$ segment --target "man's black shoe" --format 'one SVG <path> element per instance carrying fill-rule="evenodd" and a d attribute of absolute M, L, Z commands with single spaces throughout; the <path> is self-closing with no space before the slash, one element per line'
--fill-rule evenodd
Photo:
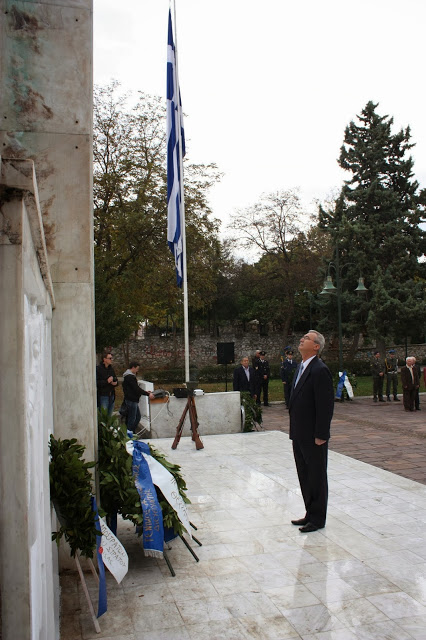
<path fill-rule="evenodd" d="M 387 396 L 387 401 L 390 402 L 391 402 L 391 397 L 389 396 Z"/>
<path fill-rule="evenodd" d="M 399 401 L 401 400 L 397 397 L 394 397 L 394 401 Z"/>
<path fill-rule="evenodd" d="M 385 402 L 383 398 L 379 398 L 379 402 Z"/>
<path fill-rule="evenodd" d="M 302 519 L 292 520 L 291 519 L 291 523 L 294 525 L 299 526 L 305 525 L 308 523 L 308 519 L 306 518 L 300 518 Z"/>
<path fill-rule="evenodd" d="M 307 524 L 299 528 L 299 530 L 303 533 L 313 532 L 323 527 L 319 527 L 310 522 L 307 523 Z"/>

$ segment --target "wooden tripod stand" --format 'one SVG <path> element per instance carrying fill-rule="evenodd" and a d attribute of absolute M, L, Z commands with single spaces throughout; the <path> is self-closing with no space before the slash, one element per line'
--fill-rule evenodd
<path fill-rule="evenodd" d="M 205 448 L 200 438 L 198 431 L 198 427 L 199 425 L 193 392 L 190 390 L 184 410 L 176 430 L 176 435 L 172 445 L 172 449 L 176 449 L 181 437 L 185 419 L 188 412 L 189 413 L 192 435 L 192 439 L 195 443 L 197 450 Z"/>

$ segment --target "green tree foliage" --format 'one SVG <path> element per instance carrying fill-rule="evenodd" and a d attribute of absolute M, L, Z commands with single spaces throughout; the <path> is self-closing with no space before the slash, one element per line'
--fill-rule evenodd
<path fill-rule="evenodd" d="M 173 258 L 167 246 L 167 187 L 166 164 L 166 111 L 161 99 L 141 93 L 135 107 L 127 108 L 127 96 L 121 95 L 117 83 L 113 81 L 109 86 L 95 89 L 94 118 L 94 211 L 96 322 L 97 350 L 110 345 L 115 346 L 124 341 L 143 318 L 154 324 L 163 322 L 168 314 L 178 324 L 182 315 L 181 291 L 176 287 Z M 217 221 L 211 219 L 207 198 L 208 188 L 221 177 L 214 165 L 193 165 L 186 161 L 184 170 L 189 304 L 191 314 L 210 306 L 216 295 L 215 275 L 211 265 L 220 253 Z"/>
<path fill-rule="evenodd" d="M 425 219 L 426 192 L 419 190 L 419 184 L 413 177 L 413 158 L 407 154 L 413 146 L 409 127 L 392 134 L 393 117 L 377 115 L 377 105 L 369 101 L 358 117 L 358 123 L 352 121 L 346 128 L 339 159 L 340 166 L 353 175 L 345 183 L 334 207 L 319 210 L 319 226 L 330 233 L 334 247 L 338 248 L 342 277 L 342 311 L 346 335 L 358 331 L 366 331 L 378 341 L 404 335 L 416 324 L 425 322 L 424 280 L 425 266 L 420 259 L 426 251 L 426 234 L 420 225 Z M 361 273 L 370 292 L 364 299 L 357 298 L 353 292 Z M 323 305 L 329 308 L 333 303 L 329 301 Z"/>
<path fill-rule="evenodd" d="M 239 292 L 241 311 L 245 320 L 256 319 L 263 325 L 269 323 L 273 328 L 282 330 L 284 342 L 294 321 L 295 308 L 299 305 L 298 294 L 316 285 L 322 250 L 326 240 L 316 234 L 311 226 L 312 220 L 304 216 L 299 196 L 296 190 L 283 190 L 273 193 L 265 194 L 252 206 L 238 212 L 232 217 L 231 228 L 239 233 L 236 242 L 251 251 L 255 250 L 260 257 L 254 265 L 242 265 L 240 271 L 240 280 L 241 284 Z"/>

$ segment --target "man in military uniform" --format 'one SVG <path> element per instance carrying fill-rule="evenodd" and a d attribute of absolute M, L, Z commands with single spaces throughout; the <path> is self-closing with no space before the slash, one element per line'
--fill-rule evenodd
<path fill-rule="evenodd" d="M 377 349 L 374 353 L 373 360 L 371 364 L 373 380 L 373 394 L 374 402 L 381 401 L 379 402 L 384 402 L 383 395 L 383 389 L 384 379 L 385 367 L 384 363 L 380 359 L 380 353 Z"/>
<path fill-rule="evenodd" d="M 398 361 L 394 348 L 388 351 L 388 355 L 385 359 L 386 385 L 386 391 L 387 401 L 391 402 L 391 386 L 392 388 L 394 401 L 399 401 L 399 398 L 397 397 L 398 377 Z"/>
<path fill-rule="evenodd" d="M 260 351 L 259 358 L 257 365 L 256 374 L 258 389 L 257 400 L 257 404 L 261 404 L 261 395 L 263 391 L 263 400 L 264 406 L 269 406 L 268 399 L 268 389 L 270 374 L 270 367 L 268 362 L 265 358 L 266 352 L 264 351 Z"/>
<path fill-rule="evenodd" d="M 297 362 L 294 360 L 293 351 L 289 350 L 286 353 L 286 357 L 283 362 L 281 366 L 280 373 L 283 384 L 284 396 L 286 406 L 288 407 L 291 389 L 291 386 L 293 381 L 295 369 L 297 368 Z"/>
<path fill-rule="evenodd" d="M 252 358 L 252 367 L 256 370 L 258 366 L 258 363 L 260 359 L 260 349 L 257 349 L 255 352 L 254 356 Z"/>

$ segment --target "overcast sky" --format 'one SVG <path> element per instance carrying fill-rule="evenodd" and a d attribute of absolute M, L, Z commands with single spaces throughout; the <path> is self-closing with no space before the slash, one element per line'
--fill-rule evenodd
<path fill-rule="evenodd" d="M 179 70 L 189 161 L 204 163 L 215 162 L 225 175 L 220 184 L 213 188 L 210 199 L 214 215 L 226 223 L 231 212 L 255 202 L 261 193 L 298 187 L 308 208 L 314 211 L 313 198 L 323 199 L 347 177 L 337 163 L 345 127 L 369 101 L 379 102 L 378 114 L 394 116 L 396 130 L 411 125 L 415 177 L 426 188 L 426 127 L 425 48 L 426 0 L 420 0 L 271 0 L 176 0 Z M 113 78 L 120 81 L 124 89 L 165 96 L 166 72 L 168 0 L 94 0 L 94 79 L 96 84 L 106 84 Z"/>

